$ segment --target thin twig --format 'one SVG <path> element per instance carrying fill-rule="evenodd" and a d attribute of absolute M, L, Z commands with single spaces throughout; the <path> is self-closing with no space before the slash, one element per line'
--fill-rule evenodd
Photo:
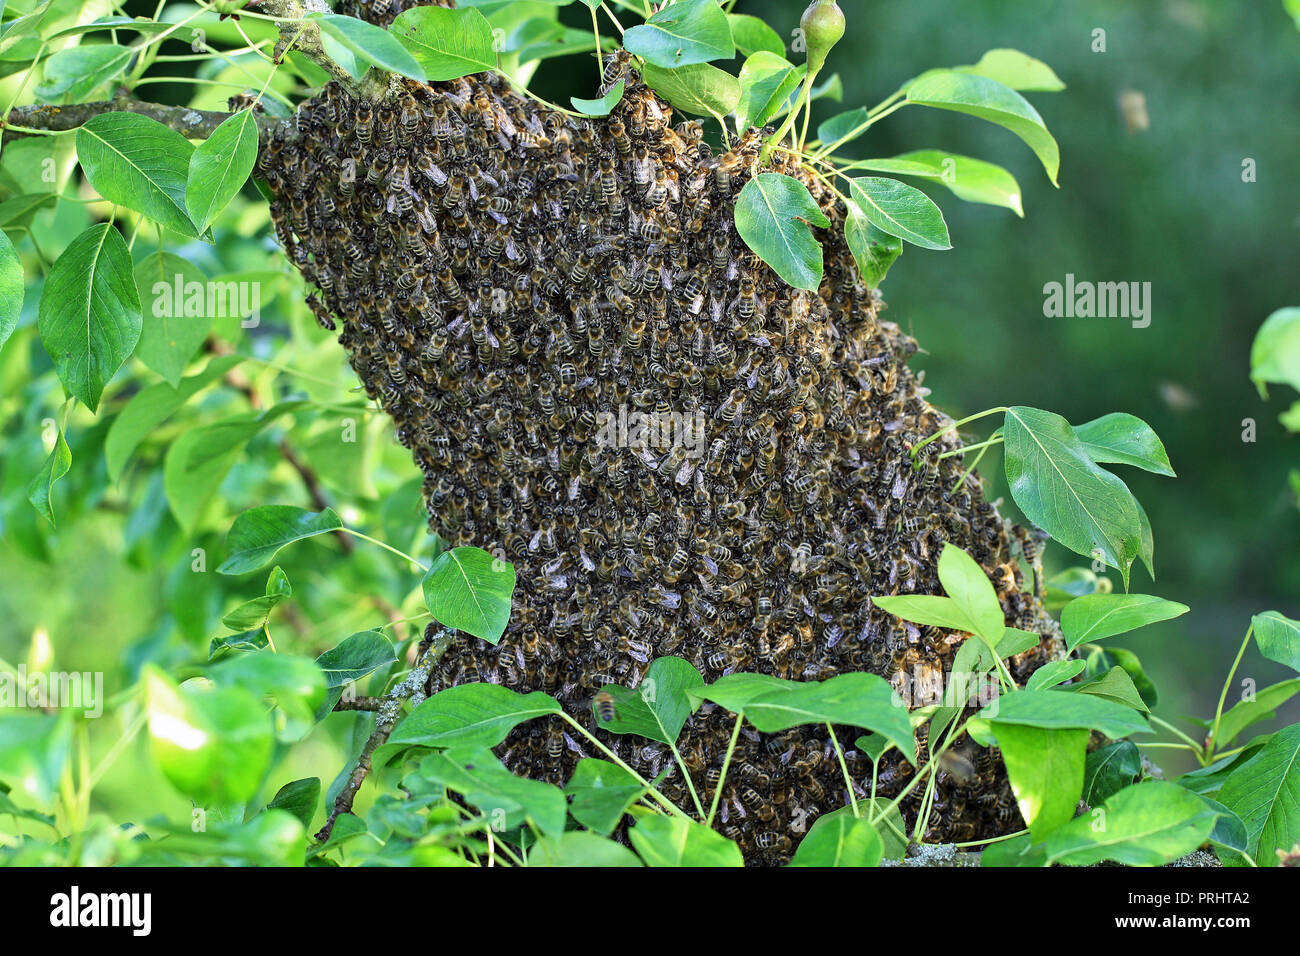
<path fill-rule="evenodd" d="M 414 708 L 426 698 L 426 686 L 430 673 L 451 645 L 453 632 L 448 629 L 435 630 L 436 625 L 431 623 L 421 644 L 422 652 L 419 662 L 404 680 L 383 697 L 377 710 L 375 729 L 363 747 L 346 785 L 338 795 L 326 823 L 315 837 L 317 844 L 327 841 L 339 816 L 350 812 L 357 793 L 370 771 L 373 754 L 388 738 L 400 717 L 404 703 L 409 700 Z"/>

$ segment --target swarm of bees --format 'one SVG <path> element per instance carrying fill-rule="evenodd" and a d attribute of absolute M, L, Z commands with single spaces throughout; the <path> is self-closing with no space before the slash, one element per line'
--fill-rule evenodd
<path fill-rule="evenodd" d="M 963 635 L 922 631 L 878 610 L 869 595 L 941 593 L 935 564 L 945 541 L 967 550 L 993 575 L 1010 624 L 1046 634 L 1041 605 L 1024 592 L 1007 530 L 973 475 L 960 487 L 961 457 L 937 458 L 956 438 L 935 441 L 915 469 L 909 451 L 945 424 L 905 364 L 917 344 L 879 314 L 884 306 L 860 280 L 838 229 L 825 230 L 826 276 L 817 294 L 789 288 L 742 243 L 733 224 L 733 201 L 757 167 L 763 131 L 752 130 L 729 151 L 715 156 L 695 122 L 679 123 L 619 54 L 610 58 L 605 81 L 626 80 L 625 96 L 608 120 L 582 120 L 538 107 L 492 74 L 406 89 L 391 101 L 359 103 L 331 84 L 263 144 L 258 167 L 274 195 L 273 220 L 281 243 L 316 289 L 310 304 L 324 328 L 335 328 L 367 392 L 385 408 L 422 471 L 431 528 L 455 545 L 472 544 L 507 557 L 519 572 L 511 624 L 498 647 L 467 637 L 442 658 L 429 691 L 473 680 L 550 693 L 593 726 L 613 715 L 606 683 L 636 687 L 655 656 L 685 656 L 709 679 L 744 669 L 802 681 L 867 670 L 903 686 L 913 673 L 948 666 Z M 817 816 L 847 803 L 846 785 L 826 731 L 806 729 L 767 739 L 745 728 L 724 787 L 719 820 L 752 862 L 781 863 Z M 1018 826 L 1004 777 L 970 758 L 940 772 L 930 839 L 978 839 Z M 704 433 L 688 447 L 617 447 L 598 440 L 598 421 L 623 409 L 697 417 Z M 566 780 L 583 749 L 559 727 L 537 722 L 516 732 L 499 751 L 515 773 Z M 732 716 L 708 704 L 688 722 L 679 746 L 695 785 L 710 797 L 731 731 Z M 610 735 L 608 745 L 649 779 L 674 764 L 667 747 Z M 832 222 L 844 220 L 834 196 L 779 154 L 773 168 L 803 179 Z M 916 769 L 895 753 L 881 762 L 880 792 L 896 795 Z M 855 787 L 869 787 L 872 763 L 841 733 Z M 1056 651 L 1049 637 L 1015 662 L 1025 675 Z M 661 785 L 670 799 L 688 799 L 680 771 L 672 769 Z"/>

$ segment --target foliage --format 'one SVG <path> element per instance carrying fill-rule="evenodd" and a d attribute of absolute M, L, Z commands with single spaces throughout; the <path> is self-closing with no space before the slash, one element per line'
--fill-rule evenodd
<path fill-rule="evenodd" d="M 252 176 L 260 126 L 312 94 L 326 76 L 298 40 L 309 35 L 354 83 L 385 82 L 389 73 L 432 82 L 497 70 L 523 90 L 540 61 L 618 47 L 596 15 L 603 12 L 649 83 L 678 108 L 714 119 L 726 148 L 757 126 L 764 160 L 785 152 L 804 177 L 766 171 L 748 180 L 735 207 L 737 232 L 788 284 L 816 291 L 832 219 L 808 189 L 814 180 L 830 194 L 863 283 L 876 288 L 906 243 L 933 250 L 952 246 L 944 215 L 923 191 L 877 172 L 943 185 L 960 199 L 1023 211 L 1012 174 L 985 161 L 931 149 L 857 160 L 842 152 L 907 105 L 965 114 L 1005 128 L 1026 143 L 1055 184 L 1060 150 L 1024 92 L 1064 88 L 1047 65 L 1014 50 L 992 50 L 976 64 L 922 72 L 874 107 L 851 106 L 809 132 L 814 101 L 837 98 L 838 83 L 820 76 L 825 47 L 801 65 L 787 60 L 781 32 L 714 0 L 678 0 L 655 11 L 627 2 L 591 5 L 591 36 L 561 22 L 558 3 L 408 9 L 386 30 L 338 13 L 309 16 L 281 49 L 274 15 L 222 5 L 79 23 L 80 6 L 25 0 L 4 11 L 4 64 L 17 78 L 9 104 L 60 107 L 164 82 L 195 88 L 183 108 L 229 113 L 206 137 L 190 137 L 148 114 L 111 109 L 63 131 L 14 124 L 0 159 L 0 341 L 6 417 L 30 441 L 5 459 L 2 508 L 6 541 L 32 561 L 49 561 L 63 532 L 117 513 L 133 567 L 161 591 L 167 619 L 130 647 L 101 740 L 87 708 L 7 713 L 0 720 L 0 812 L 16 829 L 0 835 L 0 858 L 9 863 L 351 865 L 506 863 L 537 865 L 740 865 L 740 855 L 677 755 L 695 806 L 677 807 L 617 757 L 593 729 L 675 744 L 689 715 L 708 700 L 763 733 L 826 725 L 843 768 L 845 731 L 876 762 L 891 748 L 920 763 L 905 791 L 888 801 L 844 776 L 848 806 L 817 821 L 800 842 L 792 865 L 870 866 L 902 852 L 900 802 L 917 787 L 927 796 L 910 836 L 924 835 L 937 773 L 959 736 L 1001 749 L 1028 830 L 985 857 L 1004 864 L 1162 863 L 1210 840 L 1226 861 L 1266 864 L 1300 838 L 1295 727 L 1233 745 L 1300 688 L 1288 680 L 1224 709 L 1240 653 L 1201 743 L 1149 713 L 1155 695 L 1132 652 L 1095 643 L 1187 611 L 1156 596 L 1089 594 L 1086 573 L 1056 582 L 1067 646 L 1081 658 L 1050 665 L 1019 687 L 1007 662 L 1028 646 L 1007 624 L 987 575 L 970 556 L 949 546 L 938 565 L 946 596 L 875 598 L 890 614 L 970 635 L 959 655 L 964 675 L 993 678 L 1000 695 L 975 714 L 960 697 L 910 713 L 883 678 L 855 673 L 811 683 L 734 673 L 709 684 L 681 658 L 659 658 L 638 687 L 608 686 L 586 725 L 545 694 L 518 695 L 489 683 L 463 683 L 403 709 L 440 638 L 421 639 L 419 624 L 434 620 L 456 640 L 499 641 L 508 619 L 515 570 L 504 557 L 411 533 L 422 521 L 419 480 L 405 456 L 379 437 L 377 407 L 345 394 L 353 380 L 304 305 L 306 289 L 282 255 L 268 263 L 269 217 Z M 1013 498 L 1057 542 L 1122 572 L 1140 559 L 1154 576 L 1152 531 L 1142 508 L 1107 463 L 1173 476 L 1162 442 L 1142 420 L 1119 412 L 1076 427 L 1041 409 L 1010 405 L 994 438 L 956 453 L 1003 444 Z M 514 777 L 491 751 L 514 727 L 546 720 L 591 752 L 564 787 Z M 150 769 L 181 801 L 139 820 L 108 820 L 94 798 L 124 752 L 147 741 Z M 375 756 L 379 787 L 368 808 L 340 814 L 315 838 L 311 825 L 333 805 L 374 722 L 397 721 Z M 1297 385 L 1293 310 L 1282 310 L 1259 333 L 1251 378 Z M 1152 722 L 1171 732 L 1202 766 L 1171 784 L 1150 780 L 1137 756 Z M 1242 646 L 1297 670 L 1296 623 L 1274 611 L 1256 616 Z M 335 783 L 290 772 L 315 732 L 352 734 Z M 10 690 L 17 675 L 53 680 L 56 663 L 38 633 L 21 668 L 0 661 Z M 607 116 L 623 92 L 602 82 L 595 95 L 571 100 L 584 116 Z M 914 732 L 929 721 L 931 753 L 916 758 Z M 229 111 L 225 95 L 247 89 L 252 104 Z M 1090 730 L 1115 739 L 1089 754 Z M 631 849 L 610 837 L 625 825 Z M 1079 798 L 1097 810 L 1074 816 Z"/>

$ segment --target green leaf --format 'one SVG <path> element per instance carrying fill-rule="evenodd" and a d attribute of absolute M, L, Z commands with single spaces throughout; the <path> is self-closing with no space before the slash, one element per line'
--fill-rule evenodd
<path fill-rule="evenodd" d="M 493 47 L 493 29 L 482 13 L 475 9 L 445 9 L 433 6 L 418 6 L 400 12 L 390 28 L 392 33 L 416 59 L 426 75 L 428 82 L 439 82 L 497 69 L 498 56 Z"/>
<path fill-rule="evenodd" d="M 1219 750 L 1228 747 L 1243 730 L 1255 724 L 1274 717 L 1277 708 L 1300 692 L 1300 677 L 1271 685 L 1255 692 L 1252 698 L 1242 700 L 1221 716 L 1218 731 L 1214 743 Z"/>
<path fill-rule="evenodd" d="M 439 623 L 496 644 L 507 627 L 516 577 L 514 566 L 481 549 L 473 547 L 456 547 L 440 554 L 424 577 L 422 584 L 426 605 Z"/>
<path fill-rule="evenodd" d="M 152 384 L 133 397 L 111 422 L 105 443 L 105 456 L 109 479 L 115 483 L 119 480 L 127 462 L 141 441 L 151 434 L 192 396 L 226 374 L 241 361 L 241 357 L 232 355 L 213 358 L 202 371 L 184 380 L 175 388 L 165 383 Z"/>
<path fill-rule="evenodd" d="M 888 683 L 877 675 L 849 672 L 821 682 L 782 682 L 761 693 L 753 693 L 752 688 L 742 687 L 744 716 L 762 733 L 775 733 L 797 726 L 813 724 L 846 724 L 880 733 L 906 754 L 914 751 L 915 741 L 906 708 Z M 730 709 L 737 702 L 734 692 L 737 685 L 725 678 L 693 695 L 717 702 Z"/>
<path fill-rule="evenodd" d="M 327 841 L 319 846 L 312 847 L 309 852 L 309 856 L 315 856 L 346 844 L 369 832 L 366 823 L 358 817 L 350 813 L 343 813 L 338 817 Z"/>
<path fill-rule="evenodd" d="M 853 167 L 891 174 L 917 176 L 940 183 L 963 201 L 1006 207 L 1023 218 L 1022 195 L 1018 183 L 1010 173 L 1001 167 L 981 160 L 937 150 L 918 150 L 887 159 L 877 159 L 855 162 Z"/>
<path fill-rule="evenodd" d="M 391 33 L 378 26 L 356 18 L 337 14 L 312 12 L 307 15 L 309 19 L 319 20 L 323 40 L 328 37 L 347 50 L 355 57 L 382 70 L 402 75 L 423 83 L 427 79 L 425 71 L 412 53 Z"/>
<path fill-rule="evenodd" d="M 793 66 L 783 56 L 766 51 L 760 51 L 748 56 L 740 71 L 739 80 L 742 95 L 735 107 L 737 128 L 763 127 L 784 105 L 803 79 L 806 68 Z"/>
<path fill-rule="evenodd" d="M 851 180 L 850 197 L 868 221 L 882 231 L 923 248 L 934 250 L 944 250 L 952 247 L 942 212 L 923 192 L 896 180 L 876 177 L 859 177 Z"/>
<path fill-rule="evenodd" d="M 1287 384 L 1300 391 L 1300 308 L 1289 307 L 1277 310 L 1268 317 L 1256 334 L 1251 350 L 1251 380 L 1255 382 L 1262 397 L 1267 397 L 1266 383 Z"/>
<path fill-rule="evenodd" d="M 1020 836 L 990 844 L 982 851 L 980 867 L 1047 867 L 1045 854 L 1041 845 L 1034 843 L 1030 835 L 1026 834 Z"/>
<path fill-rule="evenodd" d="M 641 57 L 650 65 L 666 69 L 734 57 L 736 50 L 728 18 L 714 0 L 680 0 L 654 13 L 644 24 L 629 28 L 623 36 L 623 46 L 628 52 Z"/>
<path fill-rule="evenodd" d="M 266 421 L 262 415 L 249 413 L 234 416 L 186 431 L 169 448 L 164 463 L 164 486 L 172 512 L 183 529 L 189 531 L 195 527 L 229 470 L 242 453 L 245 444 L 265 427 Z"/>
<path fill-rule="evenodd" d="M 52 502 L 53 485 L 71 469 L 72 456 L 61 425 L 55 424 L 56 438 L 54 446 L 38 473 L 34 476 L 27 489 L 28 500 L 33 506 L 51 525 L 55 524 Z"/>
<path fill-rule="evenodd" d="M 628 848 L 596 833 L 584 831 L 569 831 L 561 834 L 557 837 L 542 837 L 529 853 L 528 867 L 641 867 L 641 862 Z"/>
<path fill-rule="evenodd" d="M 200 232 L 206 230 L 240 190 L 252 171 L 256 159 L 258 146 L 258 130 L 253 111 L 248 109 L 238 112 L 222 122 L 207 140 L 199 145 L 190 158 L 186 190 L 186 201 L 189 215 Z"/>
<path fill-rule="evenodd" d="M 281 549 L 291 543 L 339 529 L 343 525 L 336 514 L 328 508 L 320 512 L 311 512 L 295 506 L 272 505 L 253 508 L 243 512 L 235 520 L 226 538 L 226 544 L 229 556 L 218 569 L 218 573 L 230 575 L 247 573 L 264 567 L 271 562 Z"/>
<path fill-rule="evenodd" d="M 883 597 L 871 597 L 872 603 L 889 613 L 915 623 L 930 625 L 951 630 L 974 632 L 976 626 L 951 598 L 932 595 L 898 595 Z"/>
<path fill-rule="evenodd" d="M 262 699 L 273 700 L 277 707 L 274 716 L 278 739 L 290 744 L 304 738 L 315 723 L 314 714 L 326 696 L 325 679 L 313 660 L 305 657 L 262 650 L 229 656 L 210 667 L 209 675 L 222 689 L 235 688 L 246 690 Z"/>
<path fill-rule="evenodd" d="M 558 30 L 536 38 L 519 46 L 514 52 L 517 62 L 521 65 L 551 58 L 595 51 L 594 36 L 590 29 L 584 31 L 566 28 L 556 24 Z M 503 53 L 511 52 L 508 47 Z"/>
<path fill-rule="evenodd" d="M 1059 415 L 1023 406 L 1008 408 L 1005 420 L 1005 469 L 1012 496 L 1027 518 L 1073 552 L 1092 557 L 1098 554 L 1107 564 L 1119 570 L 1127 588 L 1130 567 L 1141 549 L 1140 521 L 1135 500 L 1124 483 L 1095 464 L 1067 421 Z"/>
<path fill-rule="evenodd" d="M 1082 800 L 1090 806 L 1099 805 L 1116 793 L 1132 784 L 1142 772 L 1141 755 L 1136 745 L 1127 739 L 1106 745 L 1087 755 L 1085 762 Z"/>
<path fill-rule="evenodd" d="M 1276 611 L 1267 611 L 1252 617 L 1252 623 L 1255 639 L 1261 653 L 1265 658 L 1285 665 L 1296 671 L 1300 671 L 1300 622 L 1288 618 Z"/>
<path fill-rule="evenodd" d="M 1128 786 L 1105 801 L 1102 816 L 1098 811 L 1076 818 L 1053 833 L 1046 843 L 1048 861 L 1066 865 L 1084 866 L 1108 860 L 1131 866 L 1160 866 L 1187 854 L 1204 842 L 1213 830 L 1218 816 L 1200 797 L 1171 783 L 1152 781 Z"/>
<path fill-rule="evenodd" d="M 213 861 L 241 860 L 252 866 L 275 867 L 300 867 L 304 865 L 306 837 L 302 823 L 289 812 L 272 808 L 245 823 L 209 823 L 205 831 L 195 832 L 189 822 L 182 825 L 152 824 L 149 830 L 157 832 L 161 839 L 142 841 L 140 865 L 175 866 L 185 863 L 209 864 Z"/>
<path fill-rule="evenodd" d="M 336 646 L 322 653 L 315 661 L 325 675 L 327 688 L 339 688 L 359 680 L 379 668 L 396 662 L 397 654 L 391 642 L 380 630 L 369 630 L 355 633 Z"/>
<path fill-rule="evenodd" d="M 1260 866 L 1277 866 L 1277 850 L 1287 851 L 1300 841 L 1300 723 L 1278 730 L 1250 760 L 1233 770 L 1218 795 L 1219 802 L 1239 816 L 1247 827 L 1249 853 Z"/>
<path fill-rule="evenodd" d="M 1063 660 L 1051 662 L 1041 667 L 1033 673 L 1026 684 L 1025 690 L 1047 689 L 1070 680 L 1082 671 L 1086 665 L 1083 660 Z"/>
<path fill-rule="evenodd" d="M 104 44 L 71 47 L 55 52 L 44 61 L 44 83 L 37 87 L 36 93 L 44 99 L 53 101 L 67 94 L 68 102 L 76 103 L 88 100 L 91 93 L 123 72 L 136 52 L 130 48 Z"/>
<path fill-rule="evenodd" d="M 995 648 L 1006 630 L 1005 617 L 990 579 L 978 563 L 963 550 L 949 543 L 945 543 L 938 562 L 938 576 L 948 596 L 972 625 L 964 630 L 970 630 L 987 640 Z"/>
<path fill-rule="evenodd" d="M 0 816 L 29 820 L 43 824 L 58 832 L 58 824 L 54 816 L 21 807 L 14 803 L 1 786 L 0 788 Z"/>
<path fill-rule="evenodd" d="M 1088 568 L 1075 567 L 1066 569 L 1053 575 L 1046 580 L 1045 585 L 1047 596 L 1045 607 L 1049 612 L 1058 613 L 1072 600 L 1076 597 L 1098 592 L 1100 577 Z"/>
<path fill-rule="evenodd" d="M 698 706 L 691 698 L 698 695 L 698 689 L 704 686 L 703 678 L 695 667 L 682 658 L 669 656 L 656 659 L 648 668 L 645 676 L 635 689 L 613 685 L 602 686 L 602 691 L 614 697 L 614 718 L 608 721 L 601 721 L 597 707 L 592 706 L 600 729 L 617 734 L 634 734 L 666 743 L 675 743 L 686 721 Z"/>
<path fill-rule="evenodd" d="M 1089 733 L 1084 727 L 1053 729 L 994 721 L 995 730 L 1018 806 L 1034 840 L 1041 843 L 1051 833 L 1072 819 L 1083 788 L 1085 755 Z"/>
<path fill-rule="evenodd" d="M 803 184 L 784 174 L 761 173 L 745 184 L 735 205 L 735 221 L 738 232 L 747 245 L 788 284 L 796 288 L 816 291 L 820 284 L 823 270 L 822 249 L 810 226 L 830 227 L 830 223 Z"/>
<path fill-rule="evenodd" d="M 741 98 L 741 84 L 737 78 L 720 69 L 703 63 L 668 69 L 659 68 L 647 63 L 643 70 L 643 77 L 647 85 L 673 106 L 688 113 L 723 117 L 735 109 Z"/>
<path fill-rule="evenodd" d="M 272 725 L 259 698 L 242 687 L 219 687 L 197 680 L 180 687 L 154 665 L 146 665 L 143 675 L 151 752 L 159 769 L 176 788 L 202 806 L 243 803 L 254 796 L 270 763 L 273 747 Z"/>
<path fill-rule="evenodd" d="M 1106 647 L 1095 647 L 1088 653 L 1085 677 L 1098 676 L 1117 666 L 1122 668 L 1129 676 L 1148 708 L 1154 708 L 1158 702 L 1158 693 L 1154 684 L 1145 672 L 1137 655 L 1125 649 L 1108 646 Z"/>
<path fill-rule="evenodd" d="M 1151 732 L 1143 717 L 1130 708 L 1094 695 L 1085 695 L 1057 689 L 1043 690 L 1024 690 L 1003 695 L 983 709 L 972 719 L 997 725 L 1010 724 L 1050 729 L 1065 729 L 1074 728 L 1095 729 L 1113 738 L 1122 738 L 1134 733 Z"/>
<path fill-rule="evenodd" d="M 795 682 L 789 681 L 770 675 L 758 673 L 735 673 L 725 675 L 707 686 L 707 691 L 698 687 L 688 690 L 689 697 L 699 700 L 710 700 L 735 713 L 739 713 L 747 707 L 750 701 L 771 691 L 783 691 L 791 689 L 796 686 Z"/>
<path fill-rule="evenodd" d="M 655 814 L 643 816 L 628 832 L 631 843 L 646 865 L 653 867 L 740 867 L 744 865 L 739 847 L 732 841 L 702 824 L 682 817 Z"/>
<path fill-rule="evenodd" d="M 571 101 L 575 109 L 586 116 L 599 117 L 608 116 L 613 109 L 622 99 L 625 89 L 625 80 L 619 79 L 600 99 L 583 99 L 576 97 L 571 97 Z"/>
<path fill-rule="evenodd" d="M 1255 755 L 1271 738 L 1272 734 L 1263 734 L 1253 738 L 1238 752 L 1219 759 L 1204 767 L 1183 774 L 1174 781 L 1179 785 L 1199 794 L 1208 795 L 1217 793 L 1230 774 L 1238 767 Z"/>
<path fill-rule="evenodd" d="M 800 843 L 789 865 L 793 867 L 879 867 L 883 854 L 883 845 L 880 837 L 866 819 L 856 818 L 841 811 L 836 811 L 818 818 Z"/>
<path fill-rule="evenodd" d="M 296 818 L 306 828 L 310 826 L 319 803 L 321 791 L 321 781 L 316 776 L 293 781 L 281 787 L 264 809 L 269 811 L 277 809 L 286 811 Z"/>
<path fill-rule="evenodd" d="M 626 770 L 608 761 L 594 758 L 579 759 L 573 775 L 565 789 L 566 793 L 573 798 L 568 810 L 574 819 L 591 830 L 604 835 L 610 834 L 619 823 L 629 807 L 639 799 L 646 790 Z"/>
<path fill-rule="evenodd" d="M 0 227 L 18 226 L 23 227 L 28 226 L 36 211 L 44 207 L 57 205 L 58 195 L 51 192 L 37 192 L 17 195 L 0 203 Z M 4 321 L 0 318 L 0 345 L 8 334 L 4 332 Z"/>
<path fill-rule="evenodd" d="M 1176 477 L 1163 444 L 1150 426 L 1135 416 L 1125 413 L 1111 413 L 1074 428 L 1094 462 L 1128 464 L 1159 475 Z"/>
<path fill-rule="evenodd" d="M 843 140 L 847 144 L 865 133 L 864 125 L 872 118 L 866 107 L 857 107 L 837 114 L 821 123 L 817 129 L 817 137 L 827 148 Z"/>
<path fill-rule="evenodd" d="M 1244 822 L 1235 812 L 1208 797 L 1203 796 L 1202 800 L 1210 809 L 1218 814 L 1215 826 L 1207 839 L 1210 843 L 1238 854 L 1249 852 L 1249 835 Z M 1234 857 L 1228 865 L 1238 862 Z"/>
<path fill-rule="evenodd" d="M 1150 595 L 1132 594 L 1090 594 L 1071 601 L 1061 613 L 1061 627 L 1067 639 L 1067 649 L 1072 649 L 1083 643 L 1092 643 L 1161 621 L 1173 619 L 1189 611 L 1188 606 Z"/>
<path fill-rule="evenodd" d="M 57 791 L 71 754 L 74 711 L 66 708 L 57 716 L 34 713 L 24 708 L 17 708 L 0 721 L 0 779 L 39 804 L 46 805 Z"/>
<path fill-rule="evenodd" d="M 44 345 L 66 390 L 92 411 L 96 411 L 104 388 L 135 347 L 141 333 L 140 304 L 132 272 L 130 253 L 120 233 L 109 222 L 92 226 L 75 238 L 55 262 L 46 279 L 39 306 L 38 328 Z"/>
<path fill-rule="evenodd" d="M 994 49 L 986 52 L 975 65 L 955 68 L 960 71 L 977 74 L 998 82 L 1014 90 L 1055 92 L 1065 89 L 1065 85 L 1047 64 L 1014 49 Z"/>
<path fill-rule="evenodd" d="M 286 574 L 278 566 L 273 569 L 268 579 L 264 595 L 242 604 L 222 618 L 222 624 L 234 631 L 244 632 L 264 627 L 272 610 L 287 597 L 292 596 L 292 587 Z"/>
<path fill-rule="evenodd" d="M 183 136 L 149 117 L 129 112 L 110 112 L 94 116 L 77 130 L 76 141 L 78 156 L 88 182 L 105 200 L 136 211 L 187 237 L 199 235 L 188 215 L 185 196 L 189 165 L 194 148 Z"/>
<path fill-rule="evenodd" d="M 460 794 L 466 802 L 488 814 L 497 829 L 512 829 L 530 821 L 545 835 L 556 837 L 563 833 L 566 815 L 566 801 L 563 791 L 551 784 L 516 776 L 504 767 L 492 752 L 484 747 L 466 747 L 450 751 L 430 754 L 421 761 L 416 774 L 425 781 L 439 784 Z"/>
<path fill-rule="evenodd" d="M 1019 93 L 997 81 L 978 74 L 939 70 L 922 74 L 909 85 L 906 92 L 907 102 L 919 105 L 965 113 L 1007 128 L 1024 141 L 1037 155 L 1052 183 L 1056 186 L 1059 167 L 1059 148 L 1055 140 L 1048 132 L 1040 115 Z"/>
<path fill-rule="evenodd" d="M 382 751 L 392 755 L 414 746 L 444 748 L 458 747 L 494 747 L 500 744 L 515 726 L 538 717 L 563 713 L 560 705 L 548 695 L 538 691 L 523 695 L 500 686 L 486 683 L 473 683 L 449 687 L 422 702 L 397 724 Z"/>
<path fill-rule="evenodd" d="M 735 46 L 742 55 L 749 56 L 762 51 L 782 57 L 786 54 L 785 46 L 779 34 L 761 18 L 752 15 L 736 14 L 729 14 L 727 18 Z"/>
<path fill-rule="evenodd" d="M 1115 666 L 1103 674 L 1097 675 L 1063 689 L 1069 692 L 1090 694 L 1125 705 L 1142 712 L 1148 712 L 1148 708 L 1128 673 L 1121 666 Z"/>
<path fill-rule="evenodd" d="M 223 635 L 213 639 L 209 643 L 209 661 L 223 660 L 232 653 L 240 653 L 261 650 L 269 647 L 270 643 L 265 630 L 259 626 L 259 628 L 238 634 Z"/>
<path fill-rule="evenodd" d="M 871 223 L 856 203 L 850 203 L 847 207 L 845 226 L 845 239 L 863 282 L 870 288 L 878 288 L 892 265 L 902 253 L 902 240 L 878 229 Z"/>
<path fill-rule="evenodd" d="M 206 339 L 213 322 L 213 316 L 203 307 L 194 315 L 189 290 L 206 288 L 207 277 L 188 260 L 161 250 L 142 259 L 135 269 L 134 277 L 145 318 L 136 352 L 137 358 L 177 388 L 191 358 Z"/>

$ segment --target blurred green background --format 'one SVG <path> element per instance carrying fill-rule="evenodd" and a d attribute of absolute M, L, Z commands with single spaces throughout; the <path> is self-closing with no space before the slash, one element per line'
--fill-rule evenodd
<path fill-rule="evenodd" d="M 1227 3 L 1205 0 L 1038 2 L 1034 0 L 841 0 L 850 28 L 828 63 L 844 77 L 845 104 L 821 104 L 820 119 L 849 106 L 874 104 L 925 68 L 972 63 L 988 48 L 1014 47 L 1048 62 L 1068 85 L 1060 94 L 1028 94 L 1061 144 L 1060 190 L 1052 188 L 1030 151 L 1004 130 L 950 113 L 905 108 L 874 129 L 850 155 L 884 157 L 919 148 L 939 148 L 998 162 L 1020 181 L 1027 217 L 958 201 L 945 190 L 918 182 L 944 209 L 956 249 L 939 254 L 910 247 L 884 283 L 888 317 L 916 335 L 932 400 L 956 418 L 995 405 L 1026 404 L 1051 409 L 1078 423 L 1111 411 L 1134 412 L 1162 435 L 1179 478 L 1170 481 L 1127 469 L 1121 473 L 1147 509 L 1155 531 L 1157 584 L 1135 569 L 1133 588 L 1190 604 L 1191 614 L 1118 642 L 1140 654 L 1161 691 L 1163 716 L 1210 712 L 1251 614 L 1269 608 L 1300 616 L 1300 562 L 1293 547 L 1300 520 L 1286 473 L 1300 462 L 1300 447 L 1276 421 L 1293 396 L 1262 401 L 1248 380 L 1249 342 L 1270 311 L 1300 302 L 1296 269 L 1300 206 L 1294 180 L 1300 145 L 1300 36 L 1279 0 Z M 56 494 L 59 530 L 40 529 L 25 490 L 42 459 L 41 421 L 56 414 L 62 397 L 33 333 L 37 289 L 29 288 L 25 321 L 0 353 L 0 521 L 0 658 L 18 664 L 38 629 L 51 635 L 60 669 L 106 670 L 110 693 L 129 685 L 146 659 L 169 667 L 206 648 L 224 611 L 260 593 L 264 578 L 222 579 L 186 574 L 196 541 L 219 563 L 221 537 L 235 513 L 256 503 L 312 504 L 278 451 L 284 438 L 299 447 L 350 524 L 421 554 L 418 475 L 384 421 L 370 421 L 357 456 L 340 461 L 328 416 L 294 418 L 257 439 L 223 485 L 197 536 L 180 534 L 148 472 L 186 421 L 185 415 L 142 451 L 140 466 L 117 484 L 102 473 L 104 426 L 79 410 L 69 435 L 75 466 Z M 293 607 L 276 626 L 295 652 L 316 654 L 357 630 L 383 624 L 387 611 L 368 600 L 377 595 L 406 615 L 419 609 L 418 578 L 365 547 L 346 561 L 330 538 L 281 556 L 295 588 Z M 266 308 L 264 332 L 235 342 L 242 351 L 310 373 L 305 389 L 322 402 L 353 403 L 355 380 L 340 350 L 301 307 L 301 282 L 287 275 Z M 1071 273 L 1081 279 L 1152 283 L 1151 327 L 1133 330 L 1125 319 L 1044 318 L 1042 286 Z M 266 209 L 254 200 L 211 247 L 192 247 L 209 276 L 286 267 L 265 236 Z M 188 804 L 166 785 L 136 743 L 137 760 L 120 760 L 100 790 L 101 807 L 137 811 L 141 789 L 157 796 L 149 811 L 182 817 Z M 268 781 L 267 796 L 288 779 L 339 770 L 351 739 L 351 717 L 337 714 Z M 50 257 L 88 223 L 86 207 L 64 202 L 57 216 L 39 213 L 32 228 Z M 538 74 L 551 98 L 590 94 L 588 71 L 559 60 Z M 788 38 L 804 3 L 742 0 L 736 11 L 764 16 Z M 1144 95 L 1149 128 L 1129 130 L 1118 103 L 1127 89 Z M 254 385 L 273 400 L 305 386 L 250 367 Z M 991 496 L 1016 518 L 994 454 L 981 467 Z M 1287 675 L 1251 652 L 1240 673 L 1263 686 Z M 2 165 L 21 180 L 41 156 L 9 146 Z M 222 402 L 239 412 L 238 397 L 213 393 L 197 405 L 207 419 Z M 1049 546 L 1049 570 L 1083 563 L 1075 556 Z M 181 102 L 192 89 L 154 86 L 158 100 Z M 227 90 L 203 91 L 202 106 L 220 107 Z M 1258 182 L 1242 182 L 1242 161 L 1255 160 Z M 1246 417 L 1257 422 L 1257 442 L 1240 440 Z M 106 726 L 95 750 L 111 746 L 115 730 Z M 1106 52 L 1093 52 L 1096 30 L 1105 30 Z M 34 272 L 33 249 L 25 239 L 19 249 Z"/>

